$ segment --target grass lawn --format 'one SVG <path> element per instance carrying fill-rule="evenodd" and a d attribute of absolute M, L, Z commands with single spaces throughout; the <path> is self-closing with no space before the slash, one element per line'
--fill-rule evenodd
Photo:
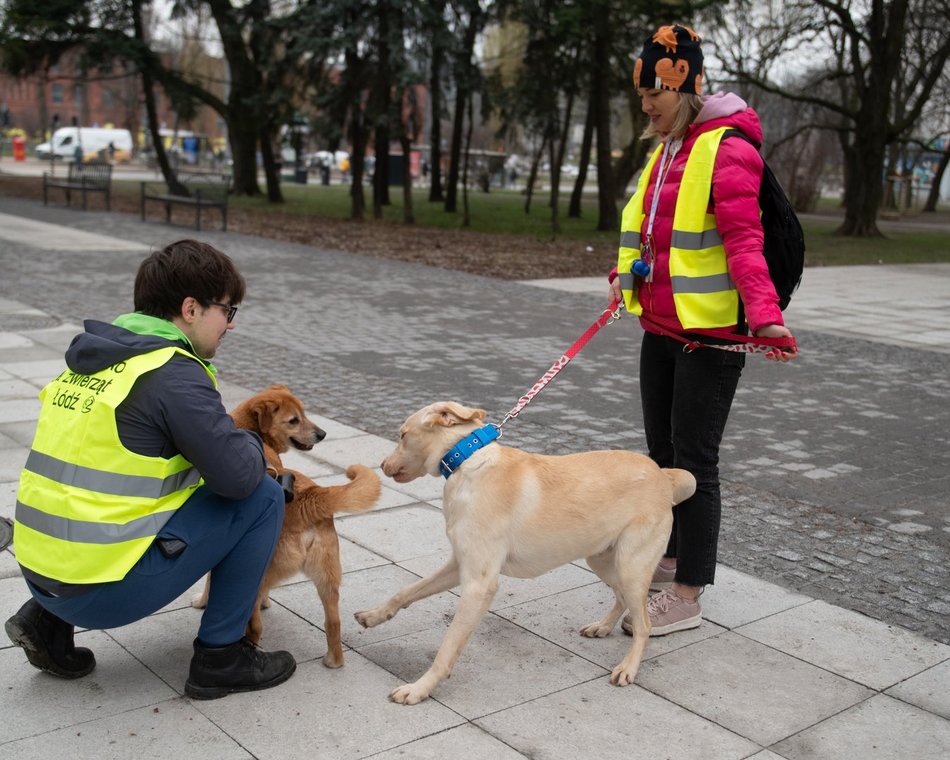
<path fill-rule="evenodd" d="M 836 236 L 834 231 L 840 223 L 840 217 L 829 200 L 820 213 L 804 215 L 801 219 L 806 238 L 806 263 L 810 266 L 950 262 L 950 235 L 945 224 L 933 224 L 934 215 L 905 215 L 903 221 L 928 221 L 918 224 L 882 221 L 880 226 L 886 238 L 855 238 Z M 525 213 L 525 197 L 520 191 L 493 189 L 489 194 L 474 189 L 468 193 L 470 228 L 473 232 L 522 235 L 539 241 L 552 240 L 548 192 L 534 194 L 529 214 Z M 277 205 L 269 204 L 265 198 L 232 197 L 230 204 L 234 210 L 280 211 L 285 214 L 348 220 L 350 212 L 350 185 L 298 185 L 285 181 L 282 186 L 285 202 Z M 613 244 L 618 238 L 618 231 L 596 232 L 597 202 L 590 194 L 584 197 L 581 219 L 567 218 L 568 195 L 562 193 L 559 220 L 561 227 L 557 239 L 597 242 Z M 458 213 L 445 213 L 442 203 L 428 202 L 428 187 L 413 190 L 413 208 L 416 226 L 458 230 L 462 228 L 463 196 L 458 194 Z M 383 223 L 401 224 L 403 213 L 402 187 L 391 187 L 390 205 L 383 208 Z M 366 224 L 378 223 L 372 219 L 372 188 L 364 185 L 364 198 L 367 205 Z M 118 181 L 116 191 L 125 194 L 138 193 L 138 183 Z M 943 210 L 937 217 L 950 223 L 950 216 Z"/>
<path fill-rule="evenodd" d="M 887 237 L 879 239 L 839 237 L 833 234 L 841 220 L 833 216 L 805 215 L 802 222 L 806 237 L 806 258 L 809 266 L 890 263 L 950 262 L 950 235 L 945 228 L 935 225 L 933 229 L 909 228 L 885 222 L 880 223 Z M 475 231 L 525 235 L 538 240 L 551 239 L 551 218 L 547 192 L 532 197 L 530 214 L 525 214 L 525 196 L 517 191 L 493 190 L 489 194 L 478 191 L 470 192 L 468 197 L 471 229 Z M 349 187 L 341 185 L 321 186 L 306 186 L 283 184 L 285 202 L 282 207 L 287 213 L 323 216 L 343 219 L 348 218 L 350 209 Z M 561 230 L 558 237 L 565 239 L 614 241 L 618 233 L 596 231 L 597 207 L 594 199 L 586 197 L 582 207 L 582 219 L 567 218 L 567 199 L 562 194 L 559 219 Z M 447 214 L 440 203 L 429 203 L 427 189 L 421 187 L 413 192 L 413 208 L 416 224 L 420 226 L 457 229 L 462 226 L 462 196 L 458 197 L 458 214 Z M 390 190 L 391 205 L 384 207 L 383 220 L 401 223 L 403 211 L 402 188 L 395 187 Z M 232 202 L 235 207 L 262 208 L 268 205 L 264 199 L 235 198 Z M 369 207 L 367 217 L 372 217 L 371 188 L 367 187 L 364 196 Z"/>

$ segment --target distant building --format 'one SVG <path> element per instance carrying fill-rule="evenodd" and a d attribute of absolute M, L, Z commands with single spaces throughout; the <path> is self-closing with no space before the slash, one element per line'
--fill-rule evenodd
<path fill-rule="evenodd" d="M 0 103 L 5 103 L 9 114 L 9 127 L 22 129 L 34 140 L 45 139 L 53 126 L 109 126 L 127 128 L 138 140 L 147 124 L 140 76 L 124 68 L 120 62 L 92 70 L 83 75 L 78 65 L 79 51 L 65 54 L 57 64 L 34 75 L 18 79 L 0 72 Z M 210 108 L 198 104 L 195 117 L 187 121 L 178 117 L 170 101 L 160 87 L 155 86 L 156 102 L 160 127 L 186 129 L 214 140 L 226 137 L 224 121 Z M 208 87 L 223 97 L 227 79 L 225 60 L 204 55 L 192 56 L 189 65 L 216 84 Z"/>

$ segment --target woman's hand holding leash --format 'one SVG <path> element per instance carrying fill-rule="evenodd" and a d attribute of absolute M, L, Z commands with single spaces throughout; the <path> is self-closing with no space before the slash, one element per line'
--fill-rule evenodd
<path fill-rule="evenodd" d="M 622 295 L 619 282 L 619 278 L 614 277 L 609 283 L 608 301 L 609 305 L 618 300 L 622 300 Z"/>
<path fill-rule="evenodd" d="M 771 338 L 794 337 L 789 329 L 782 325 L 773 324 L 764 326 L 755 331 L 755 337 L 761 337 Z M 764 354 L 765 358 L 772 361 L 789 362 L 797 357 L 797 350 L 784 350 L 777 348 Z"/>

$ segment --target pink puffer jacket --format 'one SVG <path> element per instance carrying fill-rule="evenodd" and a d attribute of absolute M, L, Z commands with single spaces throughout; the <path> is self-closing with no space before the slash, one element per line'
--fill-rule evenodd
<path fill-rule="evenodd" d="M 756 112 L 735 94 L 718 94 L 705 99 L 704 107 L 688 130 L 661 189 L 653 230 L 656 256 L 652 283 L 640 282 L 638 296 L 646 315 L 679 332 L 683 329 L 676 315 L 669 275 L 669 253 L 676 196 L 690 150 L 700 134 L 725 126 L 733 127 L 743 132 L 754 144 L 735 138 L 722 141 L 716 156 L 712 186 L 712 204 L 718 229 L 723 240 L 729 273 L 744 304 L 746 318 L 752 331 L 769 324 L 784 324 L 776 293 L 762 252 L 763 232 L 759 217 L 758 196 L 764 162 L 755 148 L 762 143 L 762 129 Z M 641 232 L 645 237 L 659 165 L 657 161 L 642 205 L 647 213 Z M 645 330 L 650 330 L 650 325 L 642 322 Z"/>

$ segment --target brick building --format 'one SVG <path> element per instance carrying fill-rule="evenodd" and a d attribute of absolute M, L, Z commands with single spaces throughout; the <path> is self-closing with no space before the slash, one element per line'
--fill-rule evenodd
<path fill-rule="evenodd" d="M 110 126 L 129 129 L 134 136 L 140 136 L 145 127 L 145 114 L 141 78 L 125 69 L 119 62 L 110 67 L 102 67 L 89 71 L 83 76 L 78 65 L 78 52 L 65 54 L 56 65 L 29 77 L 15 78 L 0 72 L 0 113 L 6 108 L 9 115 L 9 127 L 23 129 L 30 138 L 37 141 L 45 138 L 52 125 L 71 126 L 74 122 L 80 126 Z M 187 121 L 178 118 L 171 102 L 159 86 L 155 90 L 160 127 L 186 129 L 213 139 L 226 137 L 226 129 L 223 121 L 209 108 L 198 105 L 196 116 Z M 218 83 L 208 87 L 223 97 L 227 79 L 226 61 L 200 54 L 190 58 L 188 65 L 208 81 Z"/>

